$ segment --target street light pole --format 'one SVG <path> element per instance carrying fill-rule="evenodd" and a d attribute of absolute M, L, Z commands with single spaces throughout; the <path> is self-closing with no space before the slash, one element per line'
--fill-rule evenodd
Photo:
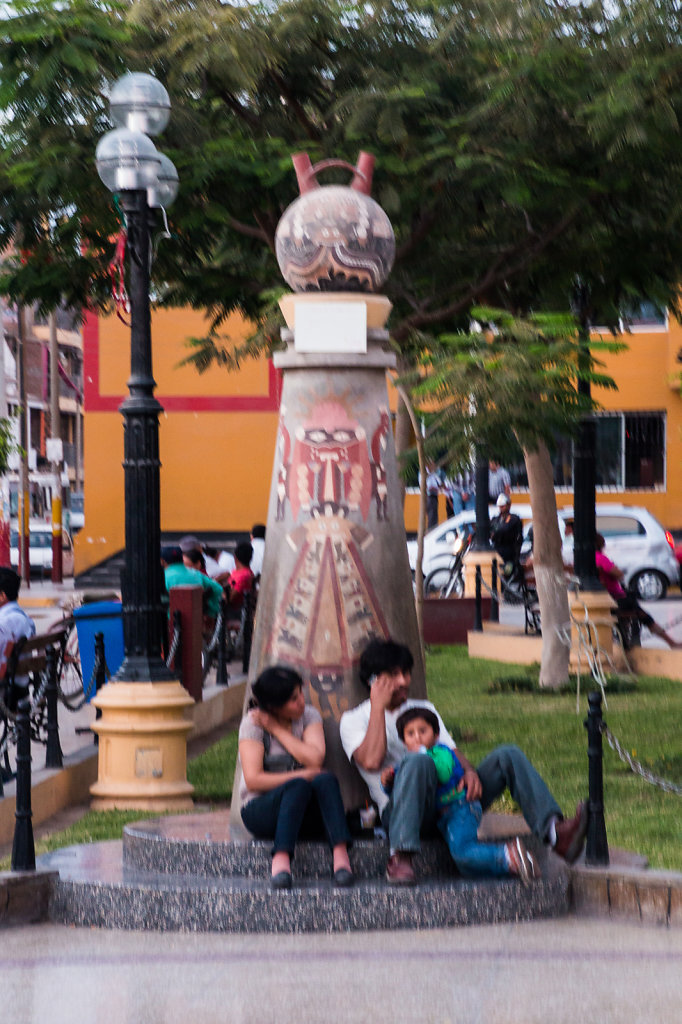
<path fill-rule="evenodd" d="M 113 87 L 110 99 L 112 119 L 120 126 L 99 139 L 96 156 L 97 171 L 106 186 L 119 195 L 126 228 L 124 237 L 129 255 L 128 297 L 131 326 L 131 369 L 127 395 L 120 407 L 124 422 L 125 566 L 122 575 L 122 603 L 124 638 L 124 660 L 111 685 L 102 688 L 93 702 L 103 714 L 93 728 L 99 735 L 98 781 L 91 787 L 94 808 L 190 809 L 192 788 L 186 779 L 186 736 L 192 726 L 184 714 L 194 701 L 166 667 L 161 655 L 164 617 L 161 601 L 159 414 L 163 408 L 154 396 L 150 301 L 151 209 L 169 205 L 177 194 L 178 175 L 171 161 L 157 150 L 148 135 L 162 131 L 168 121 L 170 102 L 164 86 L 150 75 L 134 73 L 123 76 Z"/>
<path fill-rule="evenodd" d="M 116 678 L 120 680 L 160 681 L 174 678 L 161 658 L 164 613 L 161 601 L 159 416 L 162 406 L 154 396 L 155 383 L 152 370 L 149 257 L 150 253 L 149 216 L 146 189 L 121 191 L 121 206 L 127 220 L 130 261 L 129 293 L 131 324 L 131 374 L 128 382 L 129 394 L 120 407 L 124 421 L 125 536 L 125 566 L 122 577 L 123 616 L 125 658 Z"/>

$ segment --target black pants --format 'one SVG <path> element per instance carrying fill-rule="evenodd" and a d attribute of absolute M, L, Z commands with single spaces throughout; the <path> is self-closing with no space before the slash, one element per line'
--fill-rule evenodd
<path fill-rule="evenodd" d="M 337 778 L 331 773 L 323 772 L 309 781 L 299 777 L 287 782 L 276 788 L 250 800 L 242 809 L 241 814 L 245 826 L 257 838 L 274 839 L 273 854 L 283 850 L 293 856 L 296 840 L 301 835 L 310 838 L 326 838 L 331 848 L 341 843 L 350 843 L 350 837 Z"/>

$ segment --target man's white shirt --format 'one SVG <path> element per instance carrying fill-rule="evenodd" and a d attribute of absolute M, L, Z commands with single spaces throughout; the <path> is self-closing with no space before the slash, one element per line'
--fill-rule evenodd
<path fill-rule="evenodd" d="M 380 778 L 381 772 L 385 767 L 398 765 L 405 755 L 407 751 L 397 732 L 396 722 L 401 713 L 412 707 L 421 707 L 428 708 L 437 716 L 439 724 L 439 741 L 452 749 L 456 749 L 456 744 L 448 732 L 438 711 L 431 702 L 417 699 L 408 699 L 396 709 L 385 712 L 386 736 L 386 753 L 379 772 L 368 771 L 355 762 L 357 769 L 367 785 L 372 799 L 376 804 L 381 815 L 390 797 L 382 790 Z M 350 760 L 365 738 L 369 724 L 371 704 L 368 700 L 343 714 L 340 721 L 340 737 L 345 753 Z"/>
<path fill-rule="evenodd" d="M 6 650 L 8 643 L 15 642 L 21 638 L 29 638 L 35 636 L 36 630 L 35 623 L 19 606 L 16 601 L 11 601 L 0 607 L 0 671 L 5 667 L 7 660 Z M 24 686 L 28 685 L 27 677 L 14 680 L 19 685 Z"/>

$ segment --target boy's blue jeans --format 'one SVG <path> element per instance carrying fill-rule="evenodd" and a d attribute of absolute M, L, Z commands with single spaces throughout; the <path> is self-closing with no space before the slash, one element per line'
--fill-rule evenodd
<path fill-rule="evenodd" d="M 481 802 L 475 801 L 470 803 L 463 799 L 458 799 L 446 808 L 438 819 L 438 827 L 445 839 L 452 857 L 461 876 L 468 878 L 477 875 L 487 875 L 495 877 L 502 877 L 510 874 L 504 851 L 504 844 L 480 842 L 477 837 L 477 831 L 482 815 Z"/>
<path fill-rule="evenodd" d="M 391 849 L 417 853 L 420 848 L 420 832 L 431 832 L 436 824 L 435 794 L 438 782 L 435 766 L 431 758 L 421 753 L 408 753 L 401 763 L 389 803 L 382 813 L 382 823 L 388 832 Z M 484 758 L 477 768 L 483 791 L 481 804 L 484 811 L 506 788 L 520 806 L 525 819 L 535 835 L 542 840 L 546 838 L 549 822 L 553 815 L 561 818 L 561 810 L 542 778 L 520 749 L 513 745 L 504 745 L 497 748 Z"/>

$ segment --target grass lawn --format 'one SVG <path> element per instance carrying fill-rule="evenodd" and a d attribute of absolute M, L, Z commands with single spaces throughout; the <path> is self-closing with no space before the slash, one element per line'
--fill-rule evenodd
<path fill-rule="evenodd" d="M 576 714 L 575 692 L 557 694 L 536 690 L 537 669 L 468 658 L 465 647 L 430 648 L 426 658 L 429 695 L 467 756 L 475 763 L 498 744 L 512 742 L 524 749 L 548 783 L 566 814 L 572 815 L 577 799 L 587 795 L 587 735 L 583 724 L 587 708 L 585 679 L 580 714 Z M 630 771 L 604 743 L 604 783 L 608 843 L 647 855 L 652 867 L 682 870 L 682 798 L 646 783 Z M 680 785 L 682 781 L 682 683 L 656 678 L 639 678 L 634 686 L 614 684 L 603 717 L 625 748 L 655 772 Z M 188 778 L 195 787 L 197 803 L 225 806 L 230 800 L 236 754 L 236 733 L 231 733 L 188 765 Z M 66 845 L 120 837 L 124 823 L 149 816 L 148 812 L 91 812 L 73 826 L 36 843 L 37 853 Z M 506 799 L 498 809 L 513 811 L 512 800 Z"/>

